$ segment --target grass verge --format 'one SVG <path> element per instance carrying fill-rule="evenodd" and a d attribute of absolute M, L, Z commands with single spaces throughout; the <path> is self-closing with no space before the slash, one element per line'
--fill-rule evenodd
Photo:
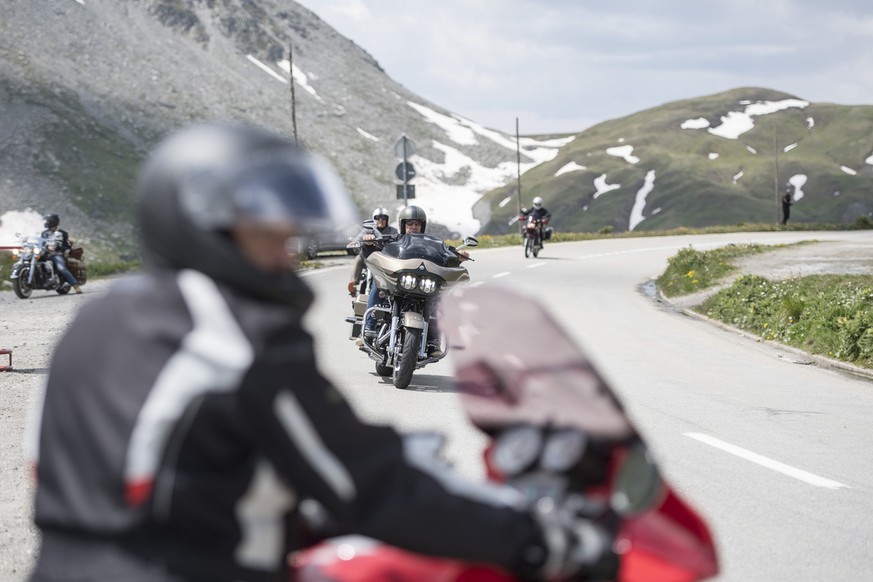
<path fill-rule="evenodd" d="M 743 275 L 737 279 L 731 287 L 719 291 L 694 309 L 703 314 L 757 335 L 766 340 L 774 340 L 812 353 L 829 357 L 873 369 L 873 275 L 816 275 L 776 281 L 755 275 Z"/>

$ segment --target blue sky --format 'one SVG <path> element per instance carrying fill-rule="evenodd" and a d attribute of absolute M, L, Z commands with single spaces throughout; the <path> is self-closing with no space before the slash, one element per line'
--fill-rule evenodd
<path fill-rule="evenodd" d="M 575 132 L 607 119 L 624 116 L 671 101 L 710 94 L 745 86 L 765 87 L 783 91 L 809 101 L 845 104 L 873 104 L 873 2 L 850 0 L 626 0 L 622 2 L 591 0 L 297 0 L 372 55 L 395 81 L 435 104 L 491 128 L 514 133 L 516 116 L 522 133 Z"/>

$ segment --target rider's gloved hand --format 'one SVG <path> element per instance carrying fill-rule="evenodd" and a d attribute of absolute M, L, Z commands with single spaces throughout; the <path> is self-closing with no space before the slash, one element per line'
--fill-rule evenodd
<path fill-rule="evenodd" d="M 356 281 L 352 280 L 350 281 L 349 281 L 347 286 L 348 292 L 352 297 L 356 296 L 357 292 L 357 288 Z"/>
<path fill-rule="evenodd" d="M 531 512 L 539 526 L 541 538 L 526 549 L 521 559 L 524 563 L 519 565 L 519 572 L 525 579 L 553 581 L 576 580 L 614 580 L 618 571 L 619 559 L 613 548 L 613 536 L 604 528 L 589 519 L 577 516 L 572 512 L 548 506 L 544 508 L 540 504 Z"/>

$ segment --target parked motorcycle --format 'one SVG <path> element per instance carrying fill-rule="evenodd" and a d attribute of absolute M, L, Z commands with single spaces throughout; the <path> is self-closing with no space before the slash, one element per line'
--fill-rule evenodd
<path fill-rule="evenodd" d="M 53 290 L 62 295 L 67 294 L 71 288 L 70 284 L 63 280 L 56 271 L 52 262 L 49 258 L 56 248 L 58 242 L 35 235 L 26 237 L 21 241 L 21 247 L 18 251 L 18 261 L 14 263 L 10 277 L 12 281 L 15 294 L 22 299 L 26 299 L 30 297 L 34 289 Z M 81 246 L 74 246 L 70 253 L 70 258 L 67 262 L 67 267 L 77 280 L 79 285 L 83 285 L 86 280 L 86 271 L 83 259 L 83 250 Z"/>
<path fill-rule="evenodd" d="M 596 521 L 613 535 L 613 550 L 620 556 L 616 582 L 691 582 L 716 576 L 719 562 L 706 522 L 670 488 L 614 393 L 571 339 L 539 304 L 507 290 L 486 287 L 464 290 L 445 298 L 443 327 L 451 342 L 461 402 L 469 419 L 490 438 L 484 454 L 487 479 L 513 486 L 533 506 L 558 508 L 564 512 Z M 350 536 L 328 540 L 292 556 L 293 579 L 299 582 L 354 582 L 372 580 L 431 582 L 450 580 L 512 582 L 515 578 L 499 570 L 455 560 L 418 555 L 362 537 Z"/>
<path fill-rule="evenodd" d="M 391 376 L 394 386 L 401 389 L 408 388 L 415 370 L 445 357 L 445 349 L 439 356 L 429 356 L 427 352 L 428 329 L 435 314 L 431 310 L 437 298 L 448 288 L 469 280 L 467 269 L 459 265 L 463 257 L 456 251 L 465 246 L 475 247 L 478 243 L 474 237 L 467 237 L 457 250 L 447 246 L 438 238 L 427 234 L 383 235 L 377 231 L 376 245 L 382 247 L 366 257 L 366 266 L 373 281 L 379 289 L 382 302 L 361 312 L 361 302 L 366 306 L 366 297 L 359 295 L 355 302 L 355 316 L 345 318 L 352 326 L 351 339 L 359 339 L 360 349 L 375 361 L 376 372 L 382 376 Z M 369 335 L 363 331 L 363 324 L 369 316 L 375 319 L 375 332 Z"/>

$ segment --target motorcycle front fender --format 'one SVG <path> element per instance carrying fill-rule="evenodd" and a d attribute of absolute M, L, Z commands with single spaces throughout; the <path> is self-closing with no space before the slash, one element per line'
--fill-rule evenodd
<path fill-rule="evenodd" d="M 19 278 L 21 270 L 25 267 L 24 266 L 21 262 L 17 262 L 19 263 L 14 264 L 10 275 L 10 279 L 15 279 Z"/>
<path fill-rule="evenodd" d="M 405 327 L 408 327 L 420 329 L 424 329 L 425 323 L 422 314 L 412 311 L 402 313 L 402 320 L 401 324 Z"/>

